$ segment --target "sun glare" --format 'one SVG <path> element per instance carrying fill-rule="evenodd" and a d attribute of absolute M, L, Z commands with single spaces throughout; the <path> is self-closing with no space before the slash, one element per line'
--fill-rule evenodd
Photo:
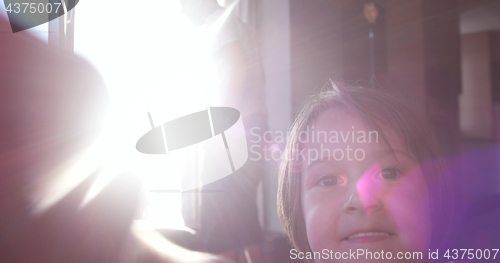
<path fill-rule="evenodd" d="M 203 43 L 196 37 L 195 29 L 189 21 L 181 15 L 180 3 L 176 0 L 156 0 L 144 2 L 130 1 L 106 1 L 89 0 L 80 2 L 76 8 L 75 53 L 88 59 L 99 71 L 106 83 L 111 99 L 111 105 L 105 130 L 101 138 L 101 142 L 110 154 L 107 160 L 107 173 L 99 178 L 87 196 L 86 202 L 96 195 L 115 174 L 124 171 L 133 172 L 141 178 L 147 194 L 143 216 L 152 222 L 159 223 L 164 227 L 183 227 L 183 221 L 181 215 L 181 193 L 153 193 L 147 191 L 160 189 L 171 190 L 181 189 L 180 172 L 182 161 L 169 155 L 148 155 L 137 152 L 135 146 L 136 141 L 151 128 L 147 112 L 151 112 L 155 126 L 196 111 L 205 109 L 207 95 L 210 91 L 213 75 L 206 63 Z"/>

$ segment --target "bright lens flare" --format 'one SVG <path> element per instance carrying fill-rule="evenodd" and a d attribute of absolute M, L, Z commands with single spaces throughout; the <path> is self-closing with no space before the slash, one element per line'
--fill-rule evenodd
<path fill-rule="evenodd" d="M 70 173 L 76 176 L 66 176 L 54 189 L 56 194 L 45 200 L 42 207 L 46 208 L 58 200 L 84 179 L 83 175 L 99 164 L 106 163 L 98 178 L 87 194 L 82 205 L 88 204 L 119 172 L 131 172 L 140 177 L 146 191 L 160 189 L 181 189 L 181 165 L 185 162 L 165 155 L 160 156 L 140 154 L 134 147 L 138 139 L 151 128 L 147 114 L 151 111 L 156 127 L 170 120 L 204 109 L 219 98 L 213 98 L 216 76 L 209 58 L 209 52 L 213 36 L 227 18 L 238 1 L 234 1 L 226 10 L 208 35 L 200 36 L 193 25 L 182 15 L 179 0 L 156 0 L 141 2 L 128 0 L 120 1 L 87 0 L 79 3 L 76 8 L 75 39 L 75 53 L 88 59 L 100 72 L 108 88 L 111 100 L 111 104 L 105 129 L 98 143 L 83 159 Z M 184 224 L 181 214 L 181 193 L 149 193 L 144 205 L 143 218 L 150 222 L 161 223 L 161 227 L 183 228 Z"/>

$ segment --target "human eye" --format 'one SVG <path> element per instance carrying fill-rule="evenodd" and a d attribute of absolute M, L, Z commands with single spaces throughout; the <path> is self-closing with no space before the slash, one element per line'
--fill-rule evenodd
<path fill-rule="evenodd" d="M 317 182 L 316 185 L 323 187 L 332 187 L 340 184 L 343 182 L 343 178 L 339 177 L 341 176 L 328 175 L 324 175 L 320 177 Z"/>
<path fill-rule="evenodd" d="M 383 168 L 378 175 L 379 178 L 382 179 L 389 181 L 394 180 L 403 174 L 403 171 L 400 169 L 396 167 L 385 167 L 387 168 Z"/>

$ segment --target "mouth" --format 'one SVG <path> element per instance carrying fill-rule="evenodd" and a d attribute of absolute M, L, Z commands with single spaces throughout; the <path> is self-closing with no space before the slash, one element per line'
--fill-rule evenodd
<path fill-rule="evenodd" d="M 358 232 L 354 234 L 352 234 L 343 239 L 343 241 L 359 243 L 367 243 L 376 242 L 388 239 L 395 235 L 395 234 L 387 232 L 375 231 L 366 231 L 361 232 Z"/>

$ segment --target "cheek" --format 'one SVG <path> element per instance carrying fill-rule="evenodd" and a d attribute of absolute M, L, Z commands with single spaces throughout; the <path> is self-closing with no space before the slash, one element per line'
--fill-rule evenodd
<path fill-rule="evenodd" d="M 396 224 L 401 241 L 406 245 L 408 250 L 419 251 L 427 250 L 430 242 L 431 230 L 431 221 L 428 190 L 423 176 L 420 169 L 416 169 L 400 179 L 391 189 L 385 201 L 385 205 L 389 213 Z"/>
<path fill-rule="evenodd" d="M 320 251 L 325 248 L 330 248 L 334 247 L 338 238 L 338 219 L 341 212 L 341 208 L 337 203 L 331 201 L 338 199 L 325 193 L 307 193 L 303 196 L 302 203 L 302 207 L 305 223 L 307 234 L 307 238 L 310 246 L 313 251 Z"/>

